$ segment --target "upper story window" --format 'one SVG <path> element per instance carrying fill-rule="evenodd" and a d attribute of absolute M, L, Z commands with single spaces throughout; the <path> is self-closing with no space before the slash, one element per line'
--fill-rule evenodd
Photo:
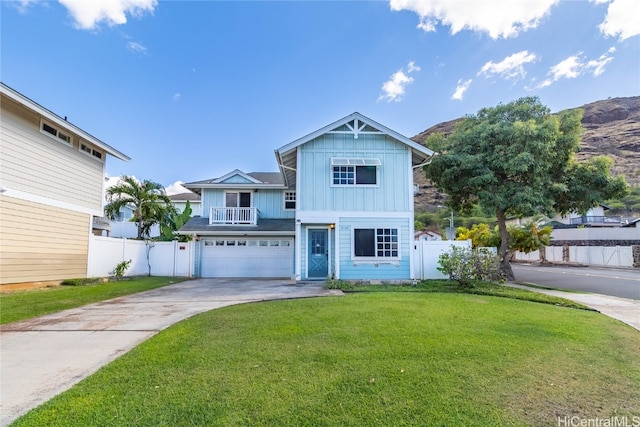
<path fill-rule="evenodd" d="M 42 132 L 70 146 L 72 145 L 72 140 L 71 135 L 61 130 L 57 127 L 51 124 L 41 120 L 41 132 Z"/>
<path fill-rule="evenodd" d="M 79 150 L 84 153 L 88 155 L 90 155 L 98 159 L 102 160 L 103 158 L 103 152 L 100 151 L 95 149 L 81 141 L 80 140 L 79 146 Z"/>
<path fill-rule="evenodd" d="M 225 192 L 225 207 L 229 208 L 232 207 L 251 207 L 251 192 Z"/>
<path fill-rule="evenodd" d="M 356 228 L 354 231 L 353 250 L 354 258 L 383 258 L 387 259 L 391 258 L 395 259 L 399 258 L 399 240 L 397 228 Z"/>
<path fill-rule="evenodd" d="M 295 210 L 296 208 L 296 192 L 285 192 L 284 195 L 284 209 L 287 210 Z"/>
<path fill-rule="evenodd" d="M 376 158 L 331 158 L 332 172 L 332 184 L 336 186 L 369 185 L 378 185 L 378 169 L 381 164 L 380 160 Z"/>

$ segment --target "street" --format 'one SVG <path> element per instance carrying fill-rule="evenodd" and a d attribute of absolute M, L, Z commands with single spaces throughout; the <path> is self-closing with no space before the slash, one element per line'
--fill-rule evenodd
<path fill-rule="evenodd" d="M 640 269 L 622 269 L 587 267 L 541 266 L 525 264 L 512 264 L 513 271 L 517 282 L 525 282 L 560 289 L 583 291 L 624 298 L 640 300 Z"/>

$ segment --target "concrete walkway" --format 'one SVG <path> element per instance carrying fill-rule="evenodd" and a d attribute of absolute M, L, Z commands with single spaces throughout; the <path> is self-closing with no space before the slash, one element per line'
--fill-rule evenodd
<path fill-rule="evenodd" d="M 532 291 L 568 299 L 586 306 L 598 311 L 603 314 L 623 322 L 640 331 L 640 300 L 636 300 L 617 297 L 592 293 L 582 293 L 568 292 L 557 290 L 550 290 L 527 286 L 527 283 L 515 283 L 508 286 L 518 287 Z"/>
<path fill-rule="evenodd" d="M 184 319 L 216 308 L 242 303 L 281 299 L 341 295 L 340 291 L 323 290 L 322 283 L 297 285 L 292 281 L 199 279 L 168 286 L 149 291 L 85 306 L 37 318 L 0 326 L 0 425 L 6 426 L 20 416 L 64 391 L 160 331 Z"/>

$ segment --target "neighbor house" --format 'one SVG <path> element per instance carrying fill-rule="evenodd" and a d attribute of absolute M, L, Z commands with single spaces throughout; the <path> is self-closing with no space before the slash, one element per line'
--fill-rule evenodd
<path fill-rule="evenodd" d="M 427 164 L 435 152 L 358 113 L 354 113 L 275 150 L 275 156 L 280 173 L 246 173 L 237 169 L 220 177 L 184 184 L 189 189 L 201 195 L 202 216 L 193 218 L 180 231 L 184 234 L 192 234 L 197 239 L 194 272 L 201 277 L 285 277 L 300 280 L 335 278 L 353 280 L 407 280 L 413 278 L 412 255 L 414 240 L 414 199 L 413 170 Z"/>
<path fill-rule="evenodd" d="M 68 278 L 86 277 L 90 234 L 94 231 L 93 217 L 102 217 L 105 164 L 108 155 L 127 161 L 129 157 L 4 84 L 0 85 L 0 284 L 35 282 L 53 282 Z"/>
<path fill-rule="evenodd" d="M 606 227 L 621 227 L 623 224 L 620 216 L 609 216 L 604 213 L 610 209 L 608 205 L 600 204 L 590 209 L 584 214 L 580 214 L 573 212 L 565 216 L 557 215 L 551 220 L 561 223 L 573 226 Z"/>
<path fill-rule="evenodd" d="M 192 192 L 185 192 L 183 193 L 170 195 L 168 196 L 177 212 L 182 213 L 185 209 L 188 201 L 192 212 L 191 216 L 200 216 L 202 211 L 201 206 L 200 195 Z"/>

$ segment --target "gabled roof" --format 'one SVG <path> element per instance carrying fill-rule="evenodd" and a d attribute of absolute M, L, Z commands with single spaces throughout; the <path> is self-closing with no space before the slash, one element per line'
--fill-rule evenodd
<path fill-rule="evenodd" d="M 284 189 L 284 181 L 282 175 L 278 172 L 257 172 L 245 173 L 237 169 L 220 177 L 183 184 L 184 187 L 198 194 L 201 194 L 201 190 L 207 188 L 244 189 L 256 189 L 260 188 L 267 189 Z"/>
<path fill-rule="evenodd" d="M 42 106 L 11 88 L 5 84 L 0 82 L 0 93 L 50 121 L 51 122 L 78 135 L 84 140 L 100 148 L 112 156 L 124 161 L 131 159 L 126 155 L 76 126 Z"/>
<path fill-rule="evenodd" d="M 296 152 L 298 147 L 326 133 L 335 133 L 352 134 L 354 139 L 358 139 L 359 135 L 364 134 L 380 134 L 387 135 L 399 142 L 404 144 L 412 149 L 412 163 L 414 166 L 424 163 L 436 153 L 424 146 L 388 128 L 357 112 L 353 113 L 318 130 L 281 147 L 275 150 L 276 157 L 280 168 L 285 178 L 285 184 L 292 185 L 295 183 L 296 161 L 297 163 Z"/>
<path fill-rule="evenodd" d="M 260 183 L 260 181 L 243 172 L 238 169 L 236 169 L 228 173 L 221 177 L 213 179 L 211 183 L 224 183 L 232 178 L 236 177 L 241 179 L 245 181 L 245 183 L 252 183 L 256 184 Z M 234 183 L 240 183 L 239 181 Z"/>

